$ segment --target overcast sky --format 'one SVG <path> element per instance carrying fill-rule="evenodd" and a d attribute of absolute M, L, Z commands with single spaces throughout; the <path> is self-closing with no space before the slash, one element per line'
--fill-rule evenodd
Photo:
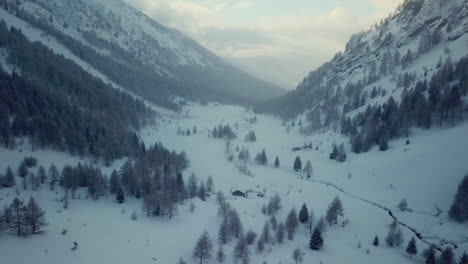
<path fill-rule="evenodd" d="M 288 89 L 293 89 L 302 79 L 309 72 L 332 58 L 335 53 L 343 50 L 347 41 L 352 34 L 369 28 L 373 24 L 386 16 L 393 11 L 402 0 L 125 0 L 131 4 L 164 25 L 175 28 L 185 33 L 218 55 L 252 74 Z"/>

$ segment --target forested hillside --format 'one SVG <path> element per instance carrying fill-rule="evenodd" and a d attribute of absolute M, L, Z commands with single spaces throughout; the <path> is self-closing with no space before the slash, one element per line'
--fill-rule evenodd
<path fill-rule="evenodd" d="M 48 148 L 61 151 L 65 151 L 82 157 L 88 155 L 108 163 L 113 160 L 121 157 L 134 155 L 141 147 L 136 131 L 153 118 L 153 113 L 143 102 L 113 88 L 90 75 L 73 62 L 57 55 L 51 50 L 40 43 L 32 43 L 27 40 L 20 30 L 14 28 L 8 29 L 4 21 L 0 21 L 0 47 L 8 62 L 16 66 L 16 71 L 10 73 L 0 70 L 0 133 L 2 146 L 13 149 L 19 140 L 30 139 L 33 148 Z"/>
<path fill-rule="evenodd" d="M 157 104 L 173 109 L 179 109 L 170 99 L 176 96 L 205 101 L 216 101 L 240 104 L 249 104 L 267 100 L 283 93 L 281 89 L 274 85 L 258 79 L 227 63 L 186 36 L 176 30 L 167 28 L 120 0 L 109 1 L 71 0 L 22 0 L 18 1 L 8 0 L 1 0 L 0 5 L 3 9 L 24 21 L 44 34 L 55 39 L 79 58 L 88 63 L 115 83 Z"/>
<path fill-rule="evenodd" d="M 434 125 L 453 125 L 463 119 L 467 109 L 465 99 L 468 89 L 467 43 L 468 39 L 468 6 L 466 0 L 441 1 L 437 0 L 405 0 L 395 12 L 367 31 L 353 35 L 347 44 L 344 52 L 336 54 L 334 58 L 309 74 L 294 91 L 259 106 L 257 111 L 277 114 L 287 119 L 295 119 L 299 116 L 305 120 L 300 131 L 306 134 L 324 129 L 332 129 L 350 137 L 353 151 L 358 153 L 369 150 L 372 145 L 379 144 L 382 150 L 386 150 L 388 139 L 408 135 L 411 127 L 429 128 Z"/>

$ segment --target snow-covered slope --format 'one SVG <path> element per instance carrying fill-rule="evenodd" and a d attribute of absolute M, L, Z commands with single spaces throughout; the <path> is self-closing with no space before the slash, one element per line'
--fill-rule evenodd
<path fill-rule="evenodd" d="M 5 0 L 2 6 L 5 10 L 0 18 L 7 21 L 12 20 L 4 13 L 9 13 L 22 20 L 25 27 L 40 33 L 41 39 L 35 39 L 49 46 L 54 50 L 59 46 L 58 53 L 63 53 L 63 49 L 79 58 L 78 63 L 88 69 L 85 63 L 99 71 L 112 81 L 130 91 L 134 91 L 147 98 L 157 102 L 175 95 L 210 100 L 228 101 L 239 103 L 262 101 L 281 94 L 282 90 L 274 85 L 257 79 L 227 63 L 194 41 L 177 30 L 165 27 L 121 0 L 40 0 L 34 1 L 30 0 L 18 1 Z M 51 44 L 56 41 L 59 45 Z M 41 41 L 45 38 L 50 41 Z"/>
<path fill-rule="evenodd" d="M 182 111 L 187 114 L 169 118 L 161 125 L 144 129 L 141 134 L 146 144 L 162 141 L 168 148 L 187 152 L 191 165 L 185 176 L 193 172 L 202 180 L 213 177 L 216 189 L 224 192 L 232 206 L 240 212 L 245 231 L 252 230 L 260 234 L 263 224 L 269 217 L 261 214 L 261 208 L 275 192 L 281 195 L 283 207 L 278 216 L 278 221 L 283 221 L 291 207 L 298 209 L 304 203 L 313 210 L 316 219 L 323 215 L 332 199 L 337 195 L 343 200 L 345 217 L 350 222 L 346 227 L 336 226 L 328 228 L 324 235 L 325 245 L 319 252 L 308 249 L 309 230 L 301 225 L 294 240 L 269 246 L 263 254 L 255 253 L 255 245 L 250 246 L 250 263 L 291 263 L 292 250 L 299 247 L 304 252 L 305 263 L 423 263 L 422 256 L 409 257 L 404 251 L 405 247 L 391 248 L 385 245 L 384 240 L 391 218 L 387 210 L 391 210 L 402 223 L 414 229 L 422 235 L 422 240 L 416 239 L 420 253 L 430 242 L 440 246 L 457 246 L 455 251 L 458 256 L 468 249 L 465 233 L 466 226 L 452 222 L 447 216 L 447 211 L 457 184 L 465 172 L 467 162 L 463 155 L 467 142 L 458 140 L 468 133 L 467 123 L 448 129 L 416 132 L 408 146 L 402 141 L 395 142 L 391 150 L 384 152 L 373 151 L 359 155 L 350 154 L 347 162 L 340 164 L 327 159 L 332 143 L 345 139 L 335 133 L 328 133 L 305 137 L 295 129 L 287 131 L 276 118 L 258 115 L 255 123 L 249 122 L 255 114 L 240 107 L 212 104 L 205 106 L 191 104 Z M 180 257 L 191 263 L 193 246 L 203 230 L 207 230 L 217 249 L 217 232 L 221 220 L 217 216 L 217 207 L 214 195 L 203 202 L 196 198 L 181 205 L 174 219 L 149 218 L 144 214 L 141 201 L 130 198 L 122 205 L 117 204 L 113 196 L 95 201 L 88 199 L 86 189 L 80 190 L 80 200 L 71 200 L 69 209 L 64 210 L 60 201 L 64 191 L 51 192 L 45 184 L 37 191 L 23 191 L 20 187 L 0 189 L 0 207 L 7 205 L 16 195 L 25 200 L 32 194 L 47 212 L 48 226 L 43 234 L 26 238 L 19 238 L 7 233 L 0 233 L 0 252 L 7 263 L 30 263 L 36 261 L 43 263 L 176 263 Z M 221 123 L 232 125 L 238 137 L 231 142 L 231 151 L 237 156 L 236 147 L 246 146 L 254 156 L 265 147 L 270 165 L 262 166 L 251 162 L 247 165 L 253 176 L 242 175 L 236 167 L 237 161 L 229 162 L 225 150 L 225 141 L 208 137 L 210 129 Z M 24 156 L 38 156 L 40 164 L 47 166 L 53 162 L 60 168 L 66 164 L 76 164 L 79 159 L 56 152 L 40 151 L 32 152 L 26 144 L 16 151 L 1 149 L 0 172 L 7 166 L 16 167 Z M 304 161 L 310 160 L 313 165 L 313 176 L 308 180 L 303 173 L 292 172 L 292 164 L 297 155 Z M 245 190 L 250 189 L 264 193 L 266 197 L 235 198 L 229 194 L 236 189 Z M 234 263 L 232 252 L 235 244 L 234 240 L 223 247 L 227 257 L 224 263 Z M 177 136 L 177 128 L 187 129 L 197 125 L 198 134 L 188 136 Z M 403 197 L 407 199 L 411 212 L 399 212 L 396 206 Z M 293 152 L 291 147 L 300 146 L 305 142 L 312 142 L 314 150 Z M 251 130 L 255 131 L 258 141 L 246 144 L 242 138 Z M 118 161 L 103 170 L 108 173 L 122 165 L 124 161 Z M 416 234 L 403 227 L 405 243 Z M 381 238 L 381 245 L 375 248 L 371 243 L 376 234 Z M 280 160 L 280 168 L 274 168 L 271 164 L 277 154 Z M 132 210 L 138 214 L 138 220 L 131 221 Z M 72 252 L 73 241 L 78 241 L 78 249 Z M 189 212 L 192 201 L 195 206 L 194 213 Z M 28 254 L 22 253 L 28 248 Z M 65 228 L 67 233 L 61 234 Z"/>

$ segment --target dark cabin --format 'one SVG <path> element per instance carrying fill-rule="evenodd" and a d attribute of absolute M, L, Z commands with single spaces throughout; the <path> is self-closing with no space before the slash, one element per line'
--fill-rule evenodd
<path fill-rule="evenodd" d="M 232 193 L 233 196 L 241 197 L 245 197 L 245 193 L 239 190 L 237 190 L 233 192 Z"/>

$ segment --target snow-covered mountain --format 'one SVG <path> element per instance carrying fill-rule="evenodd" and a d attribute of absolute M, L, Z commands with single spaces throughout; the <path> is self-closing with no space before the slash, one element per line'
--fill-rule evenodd
<path fill-rule="evenodd" d="M 391 95 L 399 102 L 402 91 L 406 88 L 412 89 L 417 82 L 425 80 L 429 82 L 433 75 L 448 58 L 453 64 L 468 54 L 468 0 L 406 0 L 399 6 L 395 12 L 368 30 L 353 35 L 346 45 L 344 52 L 337 53 L 332 60 L 324 64 L 307 75 L 295 90 L 282 97 L 273 100 L 259 107 L 260 110 L 277 113 L 285 117 L 292 117 L 309 110 L 321 108 L 324 115 L 333 112 L 341 113 L 358 109 L 365 110 L 367 106 L 377 103 L 382 105 Z M 354 104 L 353 100 L 357 98 L 361 101 L 363 94 L 366 98 L 364 104 Z M 401 79 L 408 73 L 413 76 L 403 85 Z M 380 96 L 369 97 L 375 87 Z M 350 104 L 347 109 L 342 109 L 346 104 Z"/>
<path fill-rule="evenodd" d="M 179 31 L 163 26 L 123 1 L 119 0 L 23 0 L 19 1 L 3 0 L 1 4 L 7 12 L 26 22 L 22 26 L 30 27 L 39 32 L 45 38 L 54 39 L 65 48 L 118 85 L 163 105 L 169 96 L 179 96 L 239 103 L 262 101 L 281 94 L 282 90 L 274 85 L 257 79 L 227 63 Z M 9 17 L 4 13 L 0 18 L 10 21 Z"/>

